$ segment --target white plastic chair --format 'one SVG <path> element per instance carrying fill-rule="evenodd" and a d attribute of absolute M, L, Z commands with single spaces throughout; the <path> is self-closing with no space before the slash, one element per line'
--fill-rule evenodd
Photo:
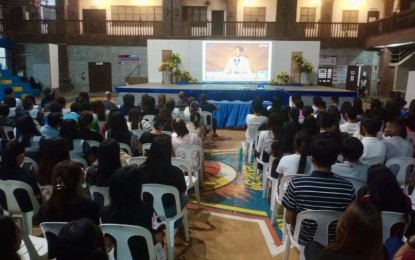
<path fill-rule="evenodd" d="M 195 189 L 195 193 L 197 200 L 198 204 L 200 204 L 200 200 L 199 183 L 198 178 L 195 171 L 193 171 L 192 166 L 192 164 L 186 160 L 179 158 L 172 158 L 171 162 L 174 166 L 178 167 L 182 170 L 184 174 L 187 173 L 187 175 L 185 175 L 185 178 L 187 186 L 187 190 L 193 188 Z"/>
<path fill-rule="evenodd" d="M 89 185 L 89 192 L 92 200 L 101 208 L 105 206 L 109 205 L 110 201 L 109 191 L 109 187 L 100 187 L 95 185 L 91 185 L 90 187 Z M 101 197 L 102 199 L 102 200 L 100 199 Z"/>
<path fill-rule="evenodd" d="M 84 158 L 80 157 L 71 157 L 70 160 L 77 163 L 81 165 L 84 170 L 86 170 L 88 168 L 88 164 L 86 160 Z"/>
<path fill-rule="evenodd" d="M 382 211 L 381 214 L 382 222 L 383 238 L 383 242 L 384 244 L 389 237 L 390 239 L 390 231 L 393 225 L 400 223 L 404 223 L 405 227 L 403 234 L 405 234 L 405 232 L 409 224 L 406 220 L 405 214 L 403 213 L 394 212 Z"/>
<path fill-rule="evenodd" d="M 151 144 L 153 143 L 145 143 L 141 145 L 142 151 L 141 150 L 142 154 L 143 155 L 145 156 L 148 150 L 149 151 L 151 147 Z"/>
<path fill-rule="evenodd" d="M 10 138 L 11 135 L 15 137 L 16 137 L 15 131 L 16 133 L 16 128 L 14 127 L 7 126 L 3 126 L 4 133 L 5 133 L 8 140 L 10 141 L 13 138 Z"/>
<path fill-rule="evenodd" d="M 394 173 L 401 188 L 403 188 L 405 194 L 409 194 L 407 183 L 407 174 L 410 174 L 409 179 L 412 179 L 415 168 L 415 159 L 410 157 L 396 157 L 398 158 L 393 158 L 388 160 L 385 165 L 387 167 Z M 395 171 L 398 170 L 398 172 Z"/>
<path fill-rule="evenodd" d="M 180 219 L 182 219 L 182 223 L 184 228 L 185 236 L 185 240 L 189 242 L 189 235 L 187 215 L 187 208 L 185 207 L 181 210 L 180 200 L 180 196 L 179 191 L 175 187 L 167 185 L 155 184 L 143 184 L 142 189 L 142 193 L 141 197 L 143 198 L 144 193 L 150 193 L 153 198 L 153 207 L 159 217 L 166 225 L 166 231 L 168 251 L 168 259 L 174 259 L 174 238 L 175 232 L 174 223 Z M 162 198 L 164 194 L 173 194 L 175 199 L 176 215 L 167 219 L 166 215 L 165 210 L 163 206 Z"/>
<path fill-rule="evenodd" d="M 99 148 L 100 144 L 99 142 L 92 140 L 85 140 L 91 148 L 94 147 Z"/>
<path fill-rule="evenodd" d="M 258 129 L 260 126 L 260 124 L 249 124 L 247 127 L 246 133 L 246 137 L 248 156 L 248 162 L 252 162 L 252 156 L 254 144 L 255 144 L 258 131 Z"/>
<path fill-rule="evenodd" d="M 143 118 L 143 120 L 150 121 L 148 122 L 153 122 L 154 120 L 155 115 L 144 115 Z"/>
<path fill-rule="evenodd" d="M 269 159 L 269 161 L 264 169 L 263 174 L 264 175 L 265 175 L 265 186 L 264 183 L 264 176 L 263 177 L 263 198 L 267 198 L 269 194 L 268 181 L 272 182 L 271 183 L 271 205 L 270 209 L 272 210 L 275 202 L 275 198 L 274 194 L 276 193 L 277 189 L 278 179 L 271 176 L 271 172 L 273 163 L 276 158 L 272 154 Z"/>
<path fill-rule="evenodd" d="M 40 248 L 38 244 L 36 248 L 34 244 L 25 230 L 21 229 L 19 229 L 20 236 L 22 237 L 23 243 L 22 243 L 18 252 L 19 256 L 23 259 L 38 260 L 46 260 L 50 258 L 48 258 L 48 254 L 47 252 L 41 255 L 39 254 L 38 250 L 38 248 L 40 252 L 43 246 L 40 246 Z M 37 238 L 40 239 L 42 238 Z"/>
<path fill-rule="evenodd" d="M 120 149 L 125 151 L 128 155 L 132 156 L 132 153 L 131 148 L 128 144 L 120 142 L 119 141 Z"/>
<path fill-rule="evenodd" d="M 264 153 L 271 148 L 271 146 L 274 141 L 275 140 L 270 140 L 272 141 L 268 141 L 264 142 L 260 151 L 256 151 L 259 153 L 259 157 L 256 157 L 255 155 L 254 162 L 254 171 L 256 175 L 258 171 L 258 166 L 260 163 L 263 167 L 262 182 L 263 194 L 263 198 L 265 198 L 267 189 L 266 190 L 267 185 L 268 163 L 270 162 L 265 162 L 263 159 Z M 259 137 L 259 132 L 258 135 Z M 270 168 L 269 171 L 271 170 Z"/>
<path fill-rule="evenodd" d="M 302 222 L 306 219 L 310 220 L 314 220 L 317 224 L 317 229 L 313 240 L 320 243 L 324 246 L 327 246 L 329 242 L 328 237 L 329 225 L 333 222 L 340 219 L 342 212 L 327 210 L 311 210 L 307 211 L 303 211 L 297 214 L 294 235 L 289 229 L 285 248 L 284 256 L 283 260 L 288 260 L 290 251 L 291 243 L 300 251 L 300 258 L 301 260 L 305 259 L 304 252 L 304 246 L 299 244 L 299 236 Z"/>
<path fill-rule="evenodd" d="M 39 168 L 37 162 L 32 159 L 28 157 L 24 157 L 23 163 L 22 163 L 21 167 L 23 167 L 23 166 L 29 169 L 33 169 L 35 174 L 37 174 Z M 26 166 L 27 163 L 29 167 Z"/>
<path fill-rule="evenodd" d="M 50 259 L 56 257 L 57 252 L 58 248 L 57 247 L 58 237 L 61 230 L 67 223 L 68 222 L 44 222 L 39 224 L 43 235 L 46 240 L 47 240 L 48 248 L 48 255 Z"/>
<path fill-rule="evenodd" d="M 342 179 L 343 178 L 351 182 L 354 188 L 356 197 L 356 201 L 357 200 L 365 194 L 362 194 L 363 189 L 366 190 L 367 188 L 367 183 L 362 182 L 355 179 L 347 178 L 346 179 L 343 175 Z M 358 196 L 361 195 L 360 197 Z"/>
<path fill-rule="evenodd" d="M 274 224 L 275 220 L 275 217 L 277 209 L 278 204 L 282 204 L 282 200 L 288 185 L 291 180 L 295 177 L 300 177 L 305 175 L 299 174 L 295 174 L 291 175 L 284 175 L 276 184 L 274 192 L 273 190 L 274 203 L 273 205 L 271 200 L 272 208 L 271 212 L 272 210 L 271 224 Z M 277 191 L 278 188 L 278 193 Z"/>
<path fill-rule="evenodd" d="M 205 122 L 205 128 L 207 133 L 208 139 L 208 141 L 210 141 L 212 137 L 212 132 L 213 120 L 213 116 L 211 112 L 207 111 L 201 111 L 201 113 L 202 121 Z"/>
<path fill-rule="evenodd" d="M 143 237 L 146 241 L 149 258 L 151 260 L 157 260 L 154 247 L 152 235 L 147 229 L 139 226 L 128 225 L 116 224 L 101 224 L 100 227 L 103 232 L 110 235 L 114 237 L 116 241 L 116 259 L 128 260 L 133 259 L 129 246 L 128 240 L 132 237 Z"/>
<path fill-rule="evenodd" d="M 40 190 L 42 197 L 43 201 L 45 202 L 51 197 L 53 189 L 53 186 L 51 185 L 45 185 L 43 186 L 38 183 L 38 186 Z"/>
<path fill-rule="evenodd" d="M 135 129 L 130 131 L 132 132 L 132 133 L 137 136 L 137 140 L 139 140 L 143 133 L 146 132 L 147 132 L 147 130 L 141 129 Z"/>
<path fill-rule="evenodd" d="M 32 188 L 27 184 L 23 182 L 19 181 L 8 180 L 6 181 L 0 181 L 0 194 L 0 199 L 5 216 L 6 215 L 13 217 L 17 217 L 22 218 L 23 227 L 26 232 L 31 235 L 32 233 L 32 219 L 34 215 L 38 213 L 39 208 L 39 204 L 34 195 Z M 6 199 L 3 201 L 2 197 Z"/>
<path fill-rule="evenodd" d="M 204 162 L 204 154 L 203 147 L 199 145 L 189 144 L 181 144 L 175 149 L 176 157 L 181 154 L 185 154 L 184 159 L 182 156 L 181 158 L 186 160 L 192 164 L 193 171 L 197 172 L 199 181 L 199 185 L 203 185 Z M 198 165 L 193 164 L 193 159 L 192 157 L 193 151 L 197 151 L 196 152 L 198 156 Z"/>
<path fill-rule="evenodd" d="M 146 161 L 147 157 L 145 156 L 140 156 L 138 157 L 131 157 L 128 162 L 128 165 L 131 165 L 136 164 L 138 166 L 142 164 Z"/>

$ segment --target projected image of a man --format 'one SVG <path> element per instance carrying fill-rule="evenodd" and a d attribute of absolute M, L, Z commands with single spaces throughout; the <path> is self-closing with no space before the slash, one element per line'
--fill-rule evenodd
<path fill-rule="evenodd" d="M 224 72 L 228 73 L 241 74 L 252 74 L 252 70 L 251 70 L 248 58 L 242 55 L 243 51 L 244 53 L 244 48 L 240 46 L 236 46 L 235 49 L 235 56 L 231 57 L 228 61 L 225 68 Z"/>

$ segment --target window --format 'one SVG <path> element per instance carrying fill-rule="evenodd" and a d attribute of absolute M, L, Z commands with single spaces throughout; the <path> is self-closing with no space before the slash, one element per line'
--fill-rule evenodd
<path fill-rule="evenodd" d="M 316 10 L 316 8 L 302 7 L 300 11 L 300 22 L 315 22 Z"/>
<path fill-rule="evenodd" d="M 111 20 L 132 21 L 162 21 L 162 6 L 111 6 Z"/>
<path fill-rule="evenodd" d="M 244 22 L 265 22 L 266 10 L 266 8 L 264 7 L 245 7 L 244 10 Z"/>
<path fill-rule="evenodd" d="M 358 23 L 358 10 L 343 10 L 343 14 L 342 21 L 344 23 Z M 344 24 L 343 26 L 343 30 L 357 30 L 357 24 Z"/>
<path fill-rule="evenodd" d="M 198 23 L 199 22 L 203 23 L 207 22 L 207 7 L 203 6 L 183 6 L 182 16 L 182 20 L 185 21 L 190 22 L 194 22 Z"/>

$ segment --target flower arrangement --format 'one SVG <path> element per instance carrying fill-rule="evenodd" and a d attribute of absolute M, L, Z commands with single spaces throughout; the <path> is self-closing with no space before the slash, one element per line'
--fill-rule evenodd
<path fill-rule="evenodd" d="M 305 61 L 303 57 L 298 55 L 294 55 L 296 56 L 293 56 L 293 61 L 296 63 L 300 70 L 300 72 L 304 72 L 308 74 L 309 74 L 313 71 L 313 67 L 314 68 L 312 63 Z"/>
<path fill-rule="evenodd" d="M 191 76 L 190 72 L 189 71 L 185 69 L 186 70 L 183 70 L 180 76 L 181 77 L 181 81 L 185 82 L 189 82 L 193 83 L 197 82 L 197 79 Z"/>
<path fill-rule="evenodd" d="M 177 70 L 181 62 L 181 58 L 179 53 L 175 53 L 173 52 L 170 57 L 170 59 L 161 63 L 158 68 L 159 71 L 164 71 L 168 70 L 171 71 L 176 68 Z"/>
<path fill-rule="evenodd" d="M 275 84 L 278 83 L 282 83 L 287 84 L 289 80 L 290 77 L 288 73 L 286 72 L 280 72 L 275 76 L 277 77 L 273 78 L 271 82 Z"/>

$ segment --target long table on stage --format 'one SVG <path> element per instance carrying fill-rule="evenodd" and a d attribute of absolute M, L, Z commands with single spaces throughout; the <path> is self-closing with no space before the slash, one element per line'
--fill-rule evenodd
<path fill-rule="evenodd" d="M 246 126 L 246 117 L 251 111 L 251 101 L 208 101 L 217 106 L 219 110 L 214 111 L 213 115 L 215 116 L 217 124 L 217 128 L 241 127 Z M 267 107 L 271 105 L 271 102 L 265 101 L 264 103 L 264 107 Z"/>
<path fill-rule="evenodd" d="M 293 94 L 301 95 L 303 100 L 306 105 L 311 104 L 313 96 L 320 96 L 329 104 L 330 98 L 334 96 L 339 97 L 341 103 L 345 101 L 351 101 L 357 95 L 356 92 L 338 88 L 319 86 L 271 85 L 264 83 L 206 83 L 184 84 L 185 85 L 174 84 L 144 83 L 135 85 L 116 87 L 117 99 L 117 104 L 122 104 L 122 96 L 127 93 L 135 95 L 136 103 L 139 103 L 143 94 L 149 94 L 157 99 L 157 95 L 162 94 L 177 100 L 179 91 L 184 91 L 187 97 L 194 96 L 198 101 L 200 94 L 205 93 L 209 100 L 213 100 L 219 106 L 220 110 L 214 113 L 218 121 L 218 128 L 245 126 L 246 115 L 250 113 L 250 102 L 255 98 L 260 97 L 265 101 L 271 101 L 278 97 L 282 106 L 288 106 L 290 98 Z M 258 87 L 265 87 L 259 90 Z"/>

